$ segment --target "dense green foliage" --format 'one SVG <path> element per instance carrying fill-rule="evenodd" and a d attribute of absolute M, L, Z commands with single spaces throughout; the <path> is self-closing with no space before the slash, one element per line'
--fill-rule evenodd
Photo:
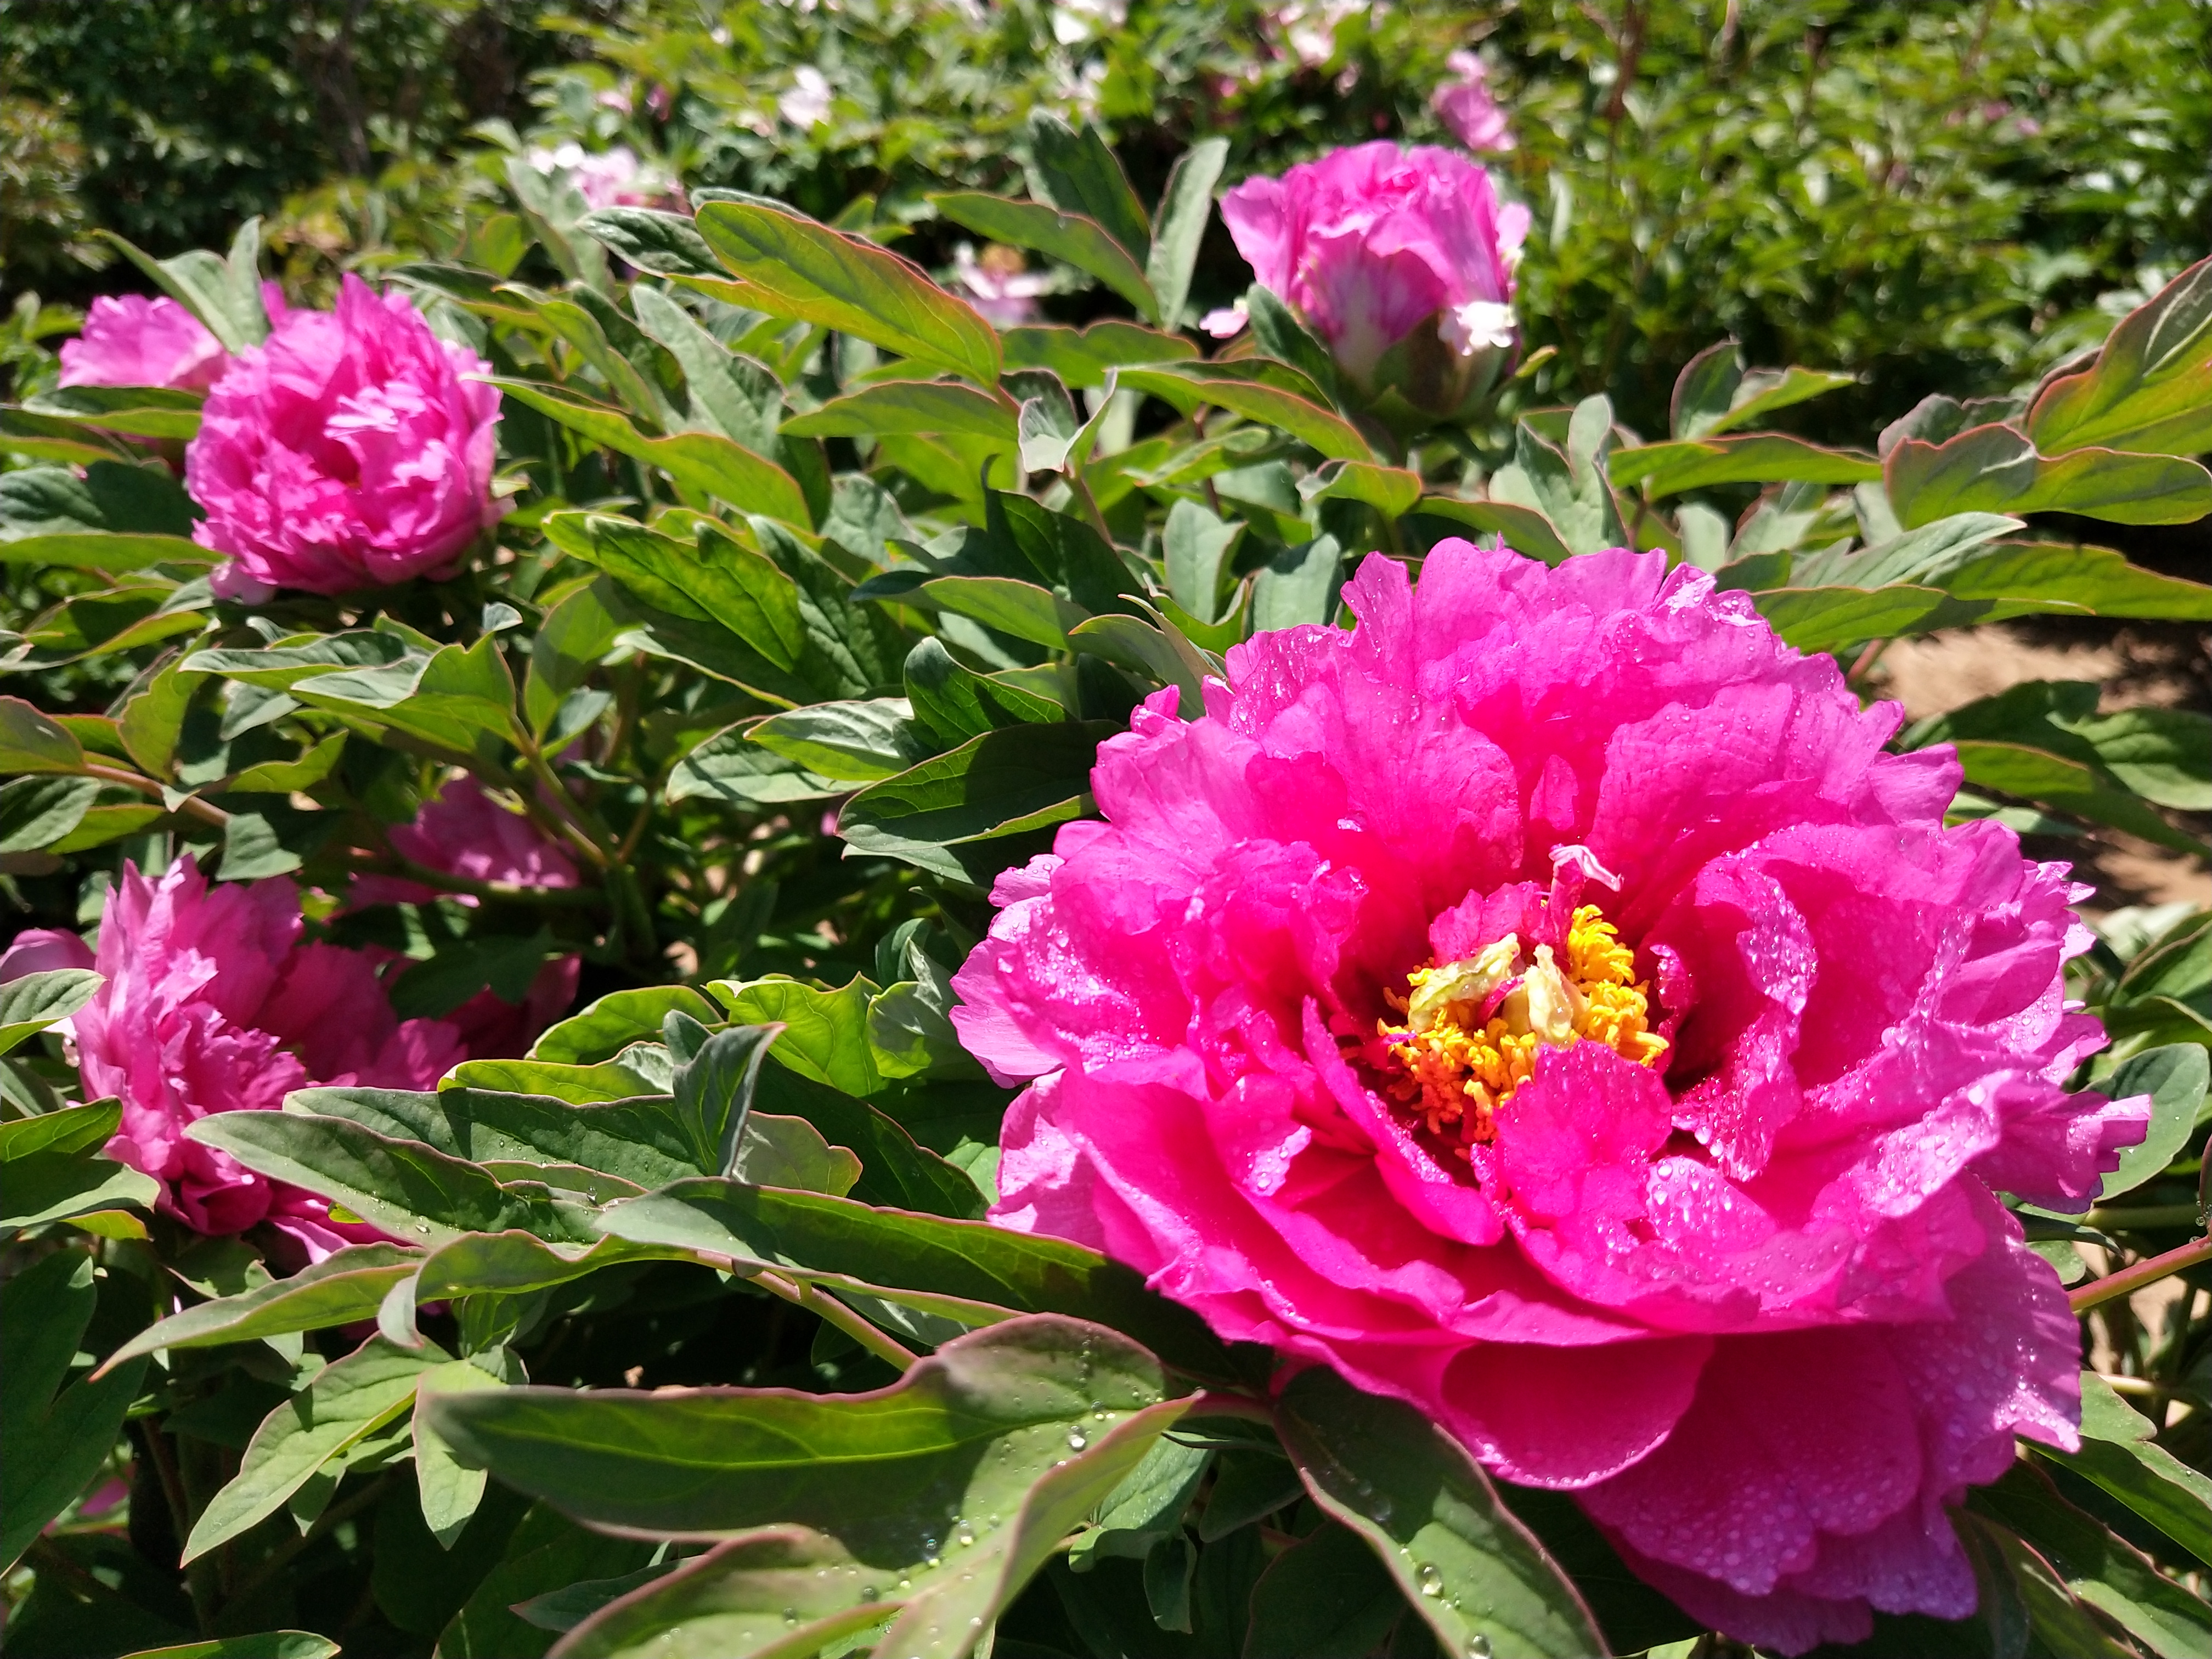
<path fill-rule="evenodd" d="M 1200 137 L 1229 140 L 1228 181 L 1377 136 L 1435 141 L 1443 132 L 1427 102 L 1453 49 L 1479 45 L 1520 145 L 1492 162 L 1537 216 L 1525 309 L 1528 347 L 1558 351 L 1533 388 L 1547 402 L 1604 392 L 1634 429 L 1659 431 L 1674 375 L 1707 342 L 1733 334 L 1760 361 L 1817 362 L 1861 376 L 1862 386 L 1803 415 L 1808 433 L 1839 441 L 1896 416 L 1930 391 L 1997 392 L 2081 349 L 2203 249 L 2212 94 L 2203 10 L 2191 0 L 2004 0 L 1947 4 L 1532 0 L 1475 10 L 1430 0 L 1380 9 L 1133 0 L 1119 27 L 1107 8 L 896 0 L 820 7 L 674 0 L 551 6 L 534 32 L 521 0 L 173 6 L 138 0 L 94 7 L 3 0 L 0 35 L 12 43 L 6 124 L 24 158 L 17 172 L 70 179 L 0 198 L 0 250 L 14 285 L 82 294 L 85 283 L 40 228 L 70 208 L 161 254 L 220 240 L 246 214 L 264 214 L 295 283 L 325 283 L 338 262 L 450 252 L 489 175 L 469 124 L 497 116 L 533 143 L 630 144 L 690 182 L 775 195 L 826 220 L 865 193 L 916 233 L 908 251 L 941 270 L 962 233 L 934 221 L 925 196 L 951 186 L 1020 191 L 1014 137 L 1032 107 L 1098 118 L 1140 190 L 1156 194 L 1175 155 Z M 1248 276 L 1217 226 L 1193 281 L 1201 309 L 1240 295 Z M 820 71 L 833 94 L 821 122 L 798 124 L 778 109 L 801 66 Z M 1054 316 L 1080 322 L 1101 309 L 1097 291 L 1048 301 Z"/>
<path fill-rule="evenodd" d="M 82 1104 L 48 1024 L 82 1002 L 94 975 L 63 969 L 5 987 L 9 1368 L 7 1464 L 11 1655 L 103 1655 L 235 1636 L 223 1654 L 415 1653 L 602 1655 L 839 1652 L 877 1641 L 957 1656 L 991 1628 L 1006 1653 L 1286 1652 L 1334 1619 L 1355 1650 L 1583 1654 L 1696 1638 L 1561 1499 L 1498 1486 L 1414 1413 L 1314 1376 L 1271 1399 L 1265 1354 L 1222 1348 L 1194 1318 L 1086 1249 L 981 1226 L 1003 1104 L 949 1026 L 947 975 L 985 919 L 989 882 L 1086 811 L 1091 759 L 1142 694 L 1196 683 L 1252 630 L 1334 619 L 1348 554 L 1490 532 L 1549 562 L 1626 541 L 1710 568 L 1803 650 L 1834 652 L 1857 684 L 1886 640 L 2038 613 L 2212 620 L 2212 591 L 2027 532 L 2029 511 L 2174 524 L 2211 513 L 2212 264 L 2193 267 L 2077 370 L 1972 420 L 1939 397 L 1867 448 L 1820 447 L 1767 425 L 1850 381 L 1708 350 L 1682 375 L 1658 442 L 1622 429 L 1603 396 L 1522 416 L 1504 440 L 1374 426 L 1292 316 L 1255 289 L 1253 337 L 1209 364 L 1192 338 L 1126 322 L 996 328 L 885 248 L 905 228 L 859 204 L 842 232 L 769 202 L 583 212 L 524 164 L 514 208 L 474 228 L 541 287 L 447 260 L 389 269 L 438 326 L 490 356 L 506 394 L 501 459 L 515 510 L 453 578 L 247 608 L 216 599 L 165 457 L 199 420 L 191 394 L 84 390 L 6 410 L 0 548 L 19 584 L 0 736 L 8 894 L 46 921 L 90 921 L 125 855 L 155 867 L 189 849 L 226 879 L 276 875 L 332 895 L 359 872 L 428 877 L 444 897 L 317 917 L 320 937 L 398 951 L 402 1011 L 434 1015 L 570 951 L 586 960 L 586 1005 L 518 1061 L 467 1061 L 434 1093 L 331 1087 L 201 1121 L 191 1135 L 405 1242 L 354 1246 L 291 1276 L 262 1236 L 200 1239 L 148 1207 L 153 1183 L 100 1156 L 116 1103 Z M 2186 1587 L 2212 1545 L 2203 1435 L 2208 1329 L 2190 1300 L 2147 1329 L 2120 1291 L 2212 1255 L 2197 1231 L 2212 934 L 2203 915 L 2115 916 L 2075 987 L 2119 1037 L 2087 1077 L 2155 1097 L 2156 1123 L 2084 1222 L 2024 1213 L 2066 1280 L 2135 1263 L 2076 1293 L 2106 1361 L 2154 1419 L 2091 1380 L 2085 1451 L 2037 1458 L 1974 1499 L 1982 1612 L 1933 1638 L 1970 1652 L 2200 1652 L 2212 1613 Z M 2204 717 L 2159 709 L 2100 717 L 2095 687 L 2042 684 L 1968 706 L 1900 739 L 1956 744 L 1970 783 L 1954 811 L 2076 837 L 2118 830 L 2203 854 L 2180 813 L 2212 801 Z M 578 889 L 489 887 L 400 862 L 389 837 L 456 770 L 526 812 L 585 868 Z M 1131 302 L 1157 311 L 1200 259 L 1206 168 L 1148 204 L 1105 155 L 1040 115 L 1021 137 L 1049 200 L 1096 202 L 1155 244 Z M 167 287 L 228 328 L 253 292 L 253 238 L 161 270 Z M 1916 1650 L 1929 1630 L 1885 1624 L 1868 1652 Z"/>

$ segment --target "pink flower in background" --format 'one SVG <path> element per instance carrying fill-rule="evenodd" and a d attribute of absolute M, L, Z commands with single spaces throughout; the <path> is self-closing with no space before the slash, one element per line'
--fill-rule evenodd
<path fill-rule="evenodd" d="M 1400 563 L 1370 556 L 1346 591 L 1358 627 L 1294 627 L 1234 647 L 1199 720 L 1179 722 L 1164 691 L 1102 749 L 1091 783 L 1104 820 L 1064 825 L 1054 851 L 999 879 L 1000 915 L 955 981 L 963 1041 L 1003 1081 L 1029 1081 L 1004 1128 L 999 1224 L 1080 1240 L 1133 1265 L 1228 1338 L 1263 1341 L 1429 1412 L 1504 1478 L 1572 1492 L 1633 1565 L 1702 1620 L 1787 1652 L 1867 1636 L 1871 1607 L 1961 1617 L 1977 1592 L 1944 1506 L 2008 1467 L 2015 1436 L 2076 1444 L 2078 1335 L 2059 1285 L 1993 1191 L 2078 1212 L 2147 1123 L 2147 1103 L 2066 1092 L 2065 1079 L 2105 1036 L 2066 1004 L 2061 964 L 2087 946 L 2064 866 L 2030 862 L 1997 823 L 1943 824 L 1960 772 L 1948 750 L 1885 754 L 1899 709 L 1861 707 L 1831 660 L 1782 645 L 1747 600 L 1656 553 L 1601 552 L 1557 568 L 1449 540 L 1428 554 L 1417 592 Z"/>
<path fill-rule="evenodd" d="M 1488 173 L 1458 154 L 1433 147 L 1400 148 L 1386 140 L 1339 150 L 1317 162 L 1292 167 L 1281 179 L 1250 178 L 1224 196 L 1220 210 L 1239 250 L 1262 286 L 1291 306 L 1328 343 L 1339 367 L 1361 391 L 1372 394 L 1393 387 L 1431 415 L 1450 415 L 1474 392 L 1468 378 L 1478 357 L 1495 370 L 1494 355 L 1513 343 L 1513 270 L 1530 222 L 1525 207 L 1498 204 Z"/>
<path fill-rule="evenodd" d="M 1487 91 L 1486 66 L 1474 53 L 1457 51 L 1449 55 L 1446 62 L 1458 79 L 1439 87 L 1431 97 L 1431 106 L 1466 147 L 1478 153 L 1511 152 L 1516 146 L 1506 117 Z"/>
<path fill-rule="evenodd" d="M 463 774 L 447 781 L 421 807 L 413 821 L 389 831 L 391 847 L 404 858 L 428 869 L 473 880 L 528 887 L 572 888 L 580 883 L 576 866 L 565 850 L 544 835 L 526 816 L 495 802 L 474 777 Z M 353 879 L 349 908 L 386 902 L 428 902 L 442 896 L 439 890 L 402 878 L 366 875 Z M 473 896 L 456 895 L 462 903 L 475 904 Z"/>
<path fill-rule="evenodd" d="M 33 974 L 70 969 L 88 969 L 94 965 L 94 953 L 79 935 L 64 929 L 27 929 L 18 933 L 0 957 L 0 984 Z"/>
<path fill-rule="evenodd" d="M 471 880 L 564 890 L 578 885 L 580 878 L 570 856 L 523 815 L 495 802 L 473 776 L 462 775 L 447 781 L 421 808 L 413 822 L 388 832 L 392 848 L 416 866 Z M 581 959 L 570 954 L 546 961 L 520 1003 L 506 1001 L 488 988 L 445 1017 L 459 1030 L 471 1058 L 519 1058 L 543 1029 L 565 1013 L 575 999 Z M 408 878 L 370 874 L 355 877 L 347 896 L 349 910 L 385 903 L 428 903 L 444 896 L 471 908 L 478 902 L 472 895 L 450 893 Z"/>
<path fill-rule="evenodd" d="M 254 603 L 286 586 L 328 594 L 394 583 L 448 568 L 500 515 L 489 490 L 499 415 L 497 390 L 466 377 L 488 373 L 490 367 L 464 347 L 439 338 L 401 294 L 380 296 L 349 273 L 332 313 L 293 309 L 277 319 L 265 344 L 244 350 L 208 396 L 200 431 L 186 452 L 185 487 L 206 514 L 194 539 L 229 557 L 212 578 L 219 592 Z"/>
<path fill-rule="evenodd" d="M 231 360 L 219 342 L 186 308 L 173 299 L 128 295 L 95 298 L 91 304 L 81 336 L 60 346 L 60 386 L 125 386 L 204 391 L 212 386 L 228 367 Z"/>
<path fill-rule="evenodd" d="M 467 1054 L 459 1030 L 446 1021 L 397 1018 L 371 954 L 303 939 L 298 889 L 284 878 L 210 885 L 188 855 L 152 880 L 128 864 L 108 899 L 94 964 L 106 981 L 72 1022 L 86 1098 L 120 1097 L 123 1118 L 106 1154 L 164 1182 L 161 1206 L 201 1233 L 232 1233 L 272 1217 L 329 1228 L 321 1202 L 242 1168 L 223 1153 L 185 1138 L 188 1124 L 213 1112 L 279 1109 L 290 1091 L 321 1084 L 426 1089 Z"/>
<path fill-rule="evenodd" d="M 988 245 L 979 258 L 972 245 L 963 242 L 956 246 L 954 278 L 970 297 L 976 311 L 996 326 L 1009 327 L 1035 321 L 1040 314 L 1036 299 L 1051 289 L 1051 279 L 1048 274 L 1030 272 L 1020 250 L 996 244 Z"/>

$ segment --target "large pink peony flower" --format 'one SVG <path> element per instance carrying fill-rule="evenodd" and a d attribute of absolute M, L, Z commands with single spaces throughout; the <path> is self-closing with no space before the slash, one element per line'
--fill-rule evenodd
<path fill-rule="evenodd" d="M 2077 1443 L 2077 1334 L 2060 1286 L 1992 1191 L 2079 1211 L 2147 1122 L 2146 1103 L 2065 1092 L 2064 1079 L 2104 1035 L 2065 1005 L 2060 964 L 2087 946 L 2064 866 L 2024 861 L 2012 832 L 1990 822 L 1942 826 L 1960 772 L 1948 750 L 1885 754 L 1899 709 L 1860 707 L 1831 661 L 1783 646 L 1745 599 L 1656 554 L 1596 553 L 1558 568 L 1448 540 L 1428 556 L 1418 592 L 1396 562 L 1370 556 L 1346 592 L 1360 624 L 1272 632 L 1234 649 L 1200 720 L 1178 723 L 1164 692 L 1101 750 L 1092 784 L 1104 820 L 1064 826 L 1055 851 L 1000 879 L 1001 914 L 955 981 L 963 1040 L 1003 1081 L 1031 1080 L 1006 1121 L 996 1221 L 1108 1249 L 1233 1339 L 1259 1340 L 1422 1407 L 1510 1480 L 1571 1491 L 1642 1573 L 1725 1631 L 1791 1651 L 1868 1633 L 1870 1607 L 1963 1616 L 1976 1589 L 1943 1506 L 2007 1468 L 2017 1433 L 2067 1448 Z"/>
<path fill-rule="evenodd" d="M 193 533 L 202 544 L 230 556 L 213 578 L 219 592 L 252 603 L 287 586 L 329 594 L 400 581 L 449 567 L 500 514 L 490 492 L 499 400 L 496 389 L 464 377 L 489 371 L 489 365 L 462 346 L 439 339 L 402 295 L 379 296 L 349 274 L 332 313 L 294 309 L 278 319 L 266 343 L 243 352 L 208 396 L 200 431 L 186 452 L 186 489 L 208 515 Z"/>
<path fill-rule="evenodd" d="M 1513 344 L 1513 270 L 1530 221 L 1525 207 L 1498 204 L 1488 173 L 1462 155 L 1431 146 L 1402 149 L 1387 140 L 1339 150 L 1319 161 L 1291 167 L 1281 179 L 1250 178 L 1224 197 L 1220 210 L 1238 248 L 1262 286 L 1295 308 L 1328 343 L 1338 365 L 1358 390 L 1372 395 L 1393 389 L 1428 414 L 1448 416 L 1486 387 L 1501 353 Z"/>
<path fill-rule="evenodd" d="M 60 386 L 125 386 L 204 391 L 213 385 L 232 362 L 215 336 L 175 299 L 127 295 L 97 298 L 91 303 L 81 336 L 60 346 Z"/>
<path fill-rule="evenodd" d="M 185 1138 L 185 1127 L 211 1112 L 279 1109 L 289 1091 L 319 1084 L 427 1089 L 466 1054 L 460 1031 L 443 1020 L 398 1020 L 371 955 L 319 942 L 303 942 L 298 890 L 284 878 L 211 886 L 188 855 L 152 881 L 127 864 L 104 913 L 94 965 L 107 979 L 72 1023 L 86 1098 L 120 1097 L 123 1118 L 106 1154 L 164 1182 L 161 1206 L 201 1233 L 233 1233 L 266 1218 L 295 1221 L 312 1249 L 330 1225 L 322 1202 L 242 1168 L 223 1153 Z"/>

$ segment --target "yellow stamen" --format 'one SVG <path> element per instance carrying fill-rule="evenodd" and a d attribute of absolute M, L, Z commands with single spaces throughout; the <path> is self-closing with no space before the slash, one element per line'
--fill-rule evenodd
<path fill-rule="evenodd" d="M 1386 1085 L 1389 1093 L 1439 1135 L 1454 1124 L 1463 1144 L 1490 1140 L 1496 1111 L 1533 1073 L 1539 1048 L 1600 1041 L 1637 1064 L 1656 1067 L 1668 1050 L 1668 1042 L 1648 1030 L 1649 984 L 1636 981 L 1632 955 L 1595 904 L 1574 911 L 1561 965 L 1549 945 L 1524 954 L 1517 935 L 1507 934 L 1470 959 L 1415 969 L 1408 976 L 1409 995 L 1386 994 L 1386 1000 L 1407 1017 L 1401 1024 L 1378 1020 L 1377 1033 L 1387 1045 Z M 1499 987 L 1519 980 L 1478 1027 L 1485 1005 Z"/>

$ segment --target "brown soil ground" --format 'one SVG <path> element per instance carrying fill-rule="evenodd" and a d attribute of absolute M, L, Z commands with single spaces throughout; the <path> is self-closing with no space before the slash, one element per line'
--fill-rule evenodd
<path fill-rule="evenodd" d="M 2212 714 L 2212 631 L 2193 624 L 2117 624 L 2069 619 L 2034 623 L 2021 623 L 1896 641 L 1883 653 L 1874 672 L 1878 690 L 1902 702 L 1912 719 L 1941 713 L 2035 678 L 2094 680 L 2104 686 L 2100 706 L 2108 710 L 2133 706 L 2185 707 Z M 2212 868 L 2201 860 L 2114 832 L 2100 831 L 2094 842 L 2031 837 L 2030 849 L 2035 856 L 2073 860 L 2080 876 L 2100 890 L 2087 908 L 2094 911 L 2183 901 L 2212 907 Z M 2185 815 L 2185 826 L 2201 837 L 2212 833 L 2207 815 Z"/>

